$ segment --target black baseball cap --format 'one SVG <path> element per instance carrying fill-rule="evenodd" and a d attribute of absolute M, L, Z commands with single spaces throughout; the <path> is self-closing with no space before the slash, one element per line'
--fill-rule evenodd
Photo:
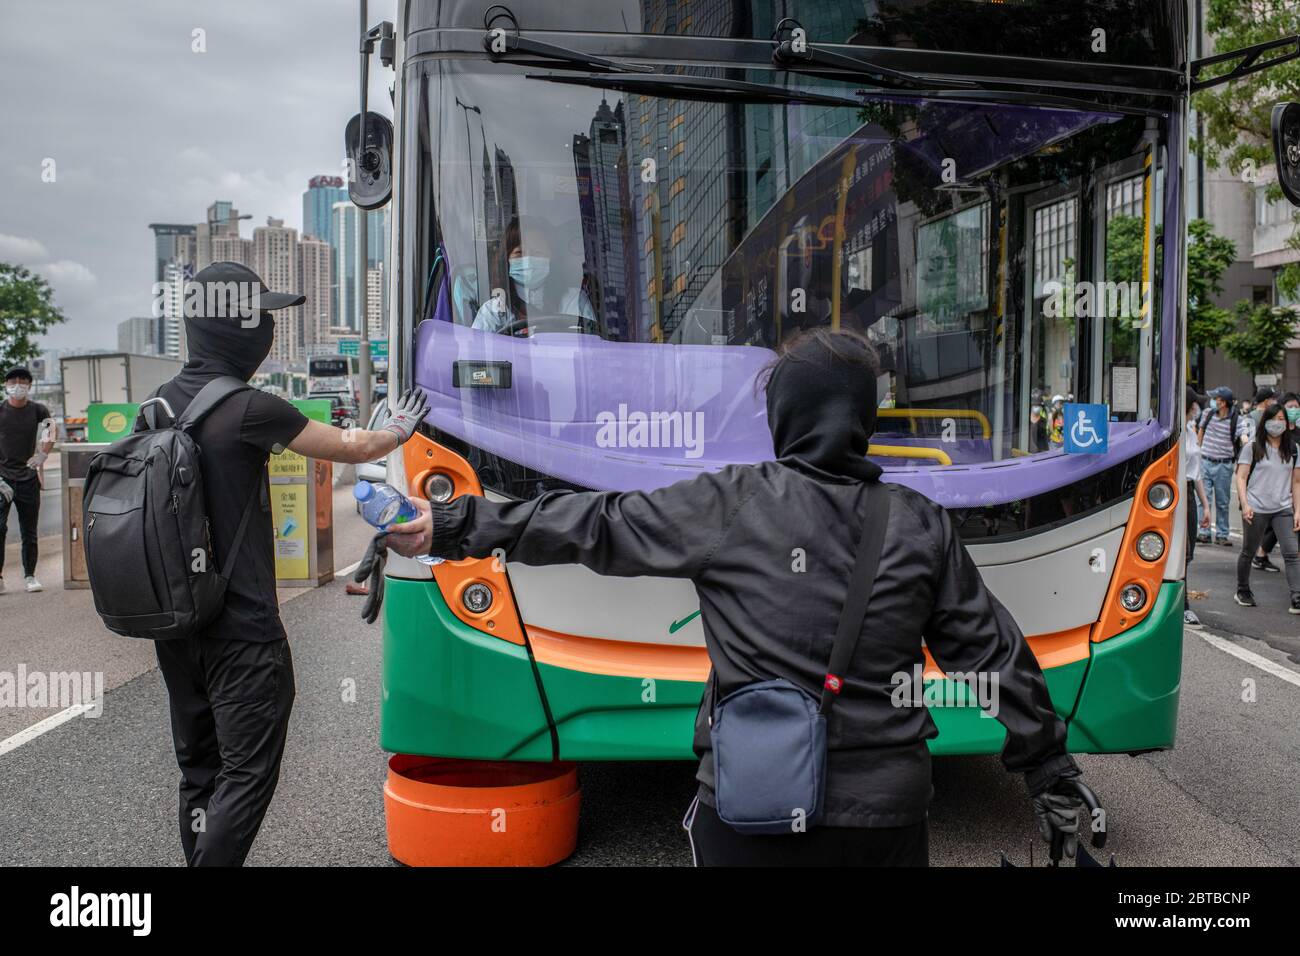
<path fill-rule="evenodd" d="M 4 380 L 8 381 L 11 379 L 24 379 L 29 382 L 34 381 L 33 376 L 28 368 L 21 366 L 16 366 L 5 372 Z"/>
<path fill-rule="evenodd" d="M 205 286 L 204 302 L 209 301 L 207 290 L 208 285 L 238 283 L 238 306 L 246 312 L 271 311 L 298 306 L 305 302 L 305 294 L 276 292 L 269 289 L 257 273 L 245 265 L 231 261 L 219 261 L 211 264 L 198 272 L 190 281 Z"/>

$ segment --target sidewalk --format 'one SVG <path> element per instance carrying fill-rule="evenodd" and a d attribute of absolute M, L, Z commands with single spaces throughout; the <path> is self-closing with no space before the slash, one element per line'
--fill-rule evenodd
<path fill-rule="evenodd" d="M 29 672 L 80 672 L 103 673 L 104 691 L 113 689 L 156 667 L 153 642 L 117 636 L 103 627 L 95 609 L 90 589 L 63 589 L 61 534 L 41 536 L 36 575 L 46 590 L 30 594 L 24 592 L 16 515 L 11 511 L 9 535 L 5 550 L 5 593 L 0 595 L 0 672 L 17 673 L 21 664 Z M 336 573 L 360 559 L 373 532 L 356 513 L 350 483 L 334 487 L 334 564 Z M 59 706 L 41 709 L 4 707 L 0 709 L 0 741 L 63 709 Z M 308 588 L 281 588 L 276 593 L 281 605 L 313 590 Z M 60 525 L 55 497 L 55 528 Z M 42 528 L 46 524 L 43 501 Z"/>

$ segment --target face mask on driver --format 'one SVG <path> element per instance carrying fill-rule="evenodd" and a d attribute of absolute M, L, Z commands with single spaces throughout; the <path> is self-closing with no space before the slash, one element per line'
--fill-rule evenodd
<path fill-rule="evenodd" d="M 549 273 L 549 258 L 536 256 L 520 256 L 509 261 L 509 273 L 512 280 L 524 288 L 530 290 L 534 290 L 540 287 L 545 281 Z"/>
<path fill-rule="evenodd" d="M 21 400 L 26 398 L 29 394 L 30 386 L 26 384 L 10 384 L 5 386 L 6 395 L 10 398 Z"/>
<path fill-rule="evenodd" d="M 1275 437 L 1280 436 L 1287 426 L 1285 422 L 1274 419 L 1265 423 L 1265 429 L 1268 435 Z"/>

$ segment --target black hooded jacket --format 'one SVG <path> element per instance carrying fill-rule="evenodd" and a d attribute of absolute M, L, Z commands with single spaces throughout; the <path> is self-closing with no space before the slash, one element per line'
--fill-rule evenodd
<path fill-rule="evenodd" d="M 468 495 L 434 508 L 431 554 L 451 558 L 484 557 L 503 547 L 509 560 L 534 565 L 577 563 L 605 575 L 686 577 L 696 585 L 712 674 L 696 723 L 695 748 L 700 757 L 701 799 L 712 805 L 713 768 L 707 723 L 714 694 L 725 696 L 746 684 L 784 677 L 819 697 L 862 528 L 867 482 L 878 481 L 882 471 L 865 457 L 876 416 L 876 381 L 861 369 L 837 362 L 815 340 L 776 366 L 768 387 L 768 416 L 778 460 L 726 468 L 647 493 L 550 493 L 530 501 L 499 503 Z M 931 794 L 930 759 L 925 740 L 938 734 L 925 706 L 894 706 L 895 674 L 909 674 L 923 661 L 922 639 L 944 671 L 997 675 L 998 719 L 1009 731 L 1001 759 L 1009 770 L 1028 772 L 1031 791 L 1041 790 L 1075 766 L 1065 750 L 1066 728 L 1053 710 L 1041 670 L 1012 617 L 988 590 L 942 507 L 910 489 L 886 483 L 893 497 L 880 563 L 860 641 L 829 719 L 825 825 L 869 827 L 903 826 L 925 819 Z"/>
<path fill-rule="evenodd" d="M 208 628 L 205 636 L 259 642 L 277 641 L 286 635 L 279 616 L 275 589 L 274 536 L 267 469 L 269 453 L 284 449 L 306 426 L 307 418 L 288 401 L 252 387 L 227 399 L 191 432 L 200 448 L 205 493 L 216 559 L 223 562 L 232 544 L 242 513 L 251 496 L 257 498 L 227 590 L 221 614 Z M 269 353 L 273 343 L 275 317 L 263 311 L 257 319 L 185 317 L 188 360 L 179 373 L 156 391 L 179 417 L 207 382 L 224 374 L 248 381 Z M 134 426 L 138 430 L 148 426 L 141 415 Z"/>

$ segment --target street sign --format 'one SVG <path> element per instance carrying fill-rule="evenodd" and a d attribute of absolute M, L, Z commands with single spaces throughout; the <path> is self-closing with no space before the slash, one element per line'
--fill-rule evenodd
<path fill-rule="evenodd" d="M 359 356 L 359 338 L 341 338 L 337 340 L 339 353 L 348 356 Z M 388 340 L 371 340 L 370 345 L 370 354 L 372 359 L 388 359 Z"/>
<path fill-rule="evenodd" d="M 1101 404 L 1087 404 L 1065 403 L 1064 408 L 1064 446 L 1067 454 L 1101 454 L 1107 452 L 1109 417 L 1108 406 Z"/>

